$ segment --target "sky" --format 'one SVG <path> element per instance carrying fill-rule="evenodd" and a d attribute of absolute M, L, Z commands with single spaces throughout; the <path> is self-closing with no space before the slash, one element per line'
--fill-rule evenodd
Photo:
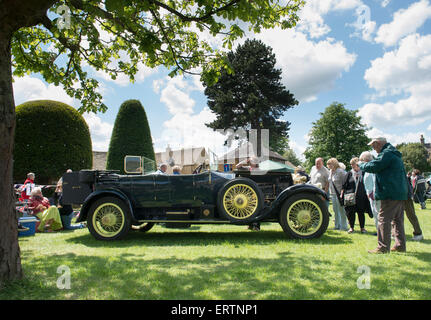
<path fill-rule="evenodd" d="M 321 113 L 333 102 L 343 103 L 347 109 L 357 110 L 368 130 L 366 134 L 370 137 L 384 136 L 394 145 L 404 142 L 419 142 L 421 133 L 427 142 L 431 142 L 431 0 L 309 0 L 299 14 L 301 20 L 294 29 L 283 30 L 279 29 L 265 30 L 259 34 L 247 34 L 248 38 L 259 39 L 272 48 L 277 60 L 276 67 L 282 70 L 282 82 L 300 103 L 286 112 L 281 119 L 290 121 L 289 144 L 300 159 L 304 159 L 302 154 L 308 145 L 308 135 L 315 121 L 321 117 Z M 204 89 L 197 76 L 186 75 L 170 78 L 166 69 L 160 66 L 154 70 L 141 65 L 134 83 L 130 83 L 126 77 L 120 75 L 114 82 L 105 74 L 93 70 L 92 75 L 99 80 L 104 103 L 109 107 L 106 113 L 87 113 L 83 115 L 90 129 L 94 151 L 107 151 L 116 115 L 122 102 L 129 99 L 139 99 L 146 111 L 156 152 L 164 151 L 168 145 L 173 149 L 184 147 L 209 147 L 218 154 L 223 151 L 223 136 L 204 126 L 216 118 L 208 108 Z M 78 109 L 80 102 L 68 96 L 62 88 L 47 83 L 37 74 L 31 74 L 14 80 L 15 105 L 34 99 L 51 99 L 67 103 Z M 214 46 L 222 46 L 218 38 L 210 40 Z M 236 44 L 245 42 L 245 37 Z"/>

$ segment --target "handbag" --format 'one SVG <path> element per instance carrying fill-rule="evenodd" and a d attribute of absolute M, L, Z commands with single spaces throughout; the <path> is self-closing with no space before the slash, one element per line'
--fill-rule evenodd
<path fill-rule="evenodd" d="M 355 188 L 355 192 L 353 193 L 348 193 L 344 194 L 344 206 L 352 206 L 356 205 L 356 195 L 359 184 L 359 180 L 358 182 L 355 182 L 356 186 Z"/>

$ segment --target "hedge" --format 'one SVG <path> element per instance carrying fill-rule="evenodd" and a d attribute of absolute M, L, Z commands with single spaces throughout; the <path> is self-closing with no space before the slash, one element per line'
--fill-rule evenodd
<path fill-rule="evenodd" d="M 48 100 L 37 100 L 24 103 L 16 107 L 16 123 L 14 157 L 14 179 L 17 183 L 25 181 L 27 172 L 34 172 L 36 176 L 36 183 L 41 184 L 55 183 L 68 168 L 77 171 L 81 169 L 88 169 L 92 167 L 92 145 L 89 128 L 81 114 L 74 108 L 64 103 Z"/>
<path fill-rule="evenodd" d="M 144 156 L 154 161 L 155 161 L 155 156 L 150 129 L 146 113 L 140 101 L 136 100 L 127 100 L 121 105 L 115 121 L 107 157 L 107 170 L 118 170 L 124 175 L 124 156 L 129 155 Z"/>

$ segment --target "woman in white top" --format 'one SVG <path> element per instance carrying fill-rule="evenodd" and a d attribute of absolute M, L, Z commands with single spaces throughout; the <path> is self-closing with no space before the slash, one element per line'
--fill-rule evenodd
<path fill-rule="evenodd" d="M 346 214 L 344 208 L 341 204 L 339 198 L 343 183 L 345 178 L 346 172 L 339 167 L 339 163 L 336 158 L 332 158 L 327 161 L 327 166 L 330 171 L 328 180 L 329 182 L 329 186 L 330 196 L 332 203 L 333 210 L 335 215 L 335 230 L 342 230 L 346 231 L 348 230 Z"/>
<path fill-rule="evenodd" d="M 375 174 L 371 173 L 365 172 L 363 179 L 366 192 L 369 200 L 373 215 L 375 223 L 376 229 L 377 231 L 378 219 L 378 214 L 380 210 L 380 200 L 376 200 L 374 197 L 375 191 Z M 361 154 L 359 159 L 363 162 L 368 162 L 373 160 L 373 156 L 372 156 L 371 152 L 367 151 Z"/>

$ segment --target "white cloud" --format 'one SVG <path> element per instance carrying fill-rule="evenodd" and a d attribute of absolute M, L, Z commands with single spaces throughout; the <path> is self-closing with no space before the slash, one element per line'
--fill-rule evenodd
<path fill-rule="evenodd" d="M 56 86 L 52 84 L 46 84 L 40 79 L 29 76 L 25 76 L 20 78 L 14 78 L 13 87 L 14 93 L 15 104 L 18 105 L 27 101 L 32 100 L 53 100 L 58 101 L 74 106 L 74 99 L 65 92 L 62 87 Z"/>
<path fill-rule="evenodd" d="M 178 76 L 173 78 L 167 77 L 162 79 L 158 79 L 153 81 L 153 91 L 156 93 L 161 95 L 160 101 L 164 103 L 168 108 L 168 110 L 171 115 L 175 115 L 183 113 L 189 114 L 193 114 L 193 109 L 195 105 L 195 101 L 189 96 L 190 92 L 195 91 L 202 91 L 202 85 L 194 79 L 196 78 L 194 76 L 191 81 L 187 80 L 182 76 Z"/>
<path fill-rule="evenodd" d="M 431 35 L 423 36 L 415 34 L 408 36 L 402 40 L 398 49 L 391 51 L 385 53 L 383 57 L 371 61 L 371 67 L 366 70 L 364 78 L 370 87 L 382 93 L 399 93 L 403 90 L 410 91 L 411 86 L 422 84 L 427 81 L 431 81 Z"/>
<path fill-rule="evenodd" d="M 377 91 L 377 97 L 381 98 L 390 95 L 398 94 L 402 95 L 398 100 L 388 101 L 381 103 L 369 103 L 360 108 L 359 115 L 362 116 L 364 123 L 374 126 L 379 127 L 391 125 L 415 126 L 431 119 L 431 101 L 428 96 L 431 91 L 431 35 L 425 36 L 415 34 L 408 36 L 402 40 L 398 49 L 385 53 L 383 57 L 372 60 L 370 68 L 366 70 L 364 78 L 367 82 L 369 87 Z"/>
<path fill-rule="evenodd" d="M 381 131 L 383 130 L 373 128 L 367 132 L 367 136 L 370 138 L 379 137 L 385 137 L 389 143 L 390 143 L 395 146 L 402 143 L 416 143 L 420 142 L 420 138 L 421 134 L 424 135 L 426 141 L 430 141 L 431 140 L 431 136 L 427 136 L 424 132 L 409 132 L 401 134 L 398 134 L 388 133 L 385 131 Z"/>
<path fill-rule="evenodd" d="M 304 153 L 306 149 L 306 147 L 294 141 L 289 141 L 289 147 L 293 150 L 295 154 L 301 161 L 305 161 Z"/>
<path fill-rule="evenodd" d="M 427 86 L 420 88 L 415 88 L 412 93 L 408 98 L 399 100 L 394 102 L 386 102 L 382 104 L 372 103 L 368 103 L 359 109 L 358 115 L 362 117 L 364 123 L 368 125 L 379 127 L 394 126 L 415 126 L 427 121 L 431 120 L 431 101 L 429 98 L 429 93 L 431 89 L 431 83 L 428 83 Z"/>
<path fill-rule="evenodd" d="M 371 13 L 370 8 L 366 5 L 362 4 L 356 8 L 355 13 L 357 17 L 356 22 L 351 24 L 346 24 L 355 28 L 355 32 L 351 36 L 357 37 L 361 38 L 366 41 L 372 42 L 373 39 L 372 36 L 374 34 L 376 27 L 376 22 L 371 20 Z"/>
<path fill-rule="evenodd" d="M 294 97 L 302 102 L 315 100 L 320 92 L 332 89 L 337 79 L 341 77 L 342 73 L 349 70 L 356 60 L 356 55 L 348 52 L 343 43 L 330 38 L 316 42 L 309 40 L 304 33 L 288 30 L 275 29 L 266 31 L 256 37 L 262 40 L 265 44 L 271 46 L 276 56 L 278 67 L 282 69 L 283 84 L 296 96 Z"/>
<path fill-rule="evenodd" d="M 431 7 L 428 0 L 422 0 L 415 3 L 406 9 L 401 9 L 394 14 L 393 21 L 387 24 L 381 25 L 378 31 L 375 40 L 377 43 L 381 43 L 387 46 L 392 46 L 397 44 L 399 40 L 405 36 L 415 32 L 418 28 L 422 26 L 427 19 L 431 18 Z"/>
<path fill-rule="evenodd" d="M 202 85 L 195 78 L 189 79 L 180 76 L 172 78 L 167 77 L 153 81 L 153 90 L 161 96 L 160 101 L 166 105 L 169 113 L 172 117 L 163 123 L 163 130 L 160 136 L 155 141 L 155 148 L 156 152 L 165 151 L 168 144 L 172 150 L 193 147 L 206 147 L 218 154 L 224 151 L 223 143 L 225 139 L 224 136 L 207 127 L 205 124 L 213 121 L 216 117 L 214 113 L 206 106 L 203 110 L 196 114 L 194 108 L 196 103 L 190 96 L 191 91 L 202 91 Z"/>
<path fill-rule="evenodd" d="M 362 1 L 358 0 L 308 0 L 299 13 L 300 20 L 296 28 L 296 30 L 307 33 L 311 38 L 318 38 L 323 36 L 327 34 L 331 31 L 330 27 L 324 22 L 324 16 L 333 11 L 341 11 L 350 10 L 354 9 L 362 4 Z"/>
<path fill-rule="evenodd" d="M 112 133 L 113 125 L 109 123 L 104 121 L 94 113 L 84 113 L 83 116 L 89 127 L 92 141 L 92 146 L 93 150 L 98 151 L 108 151 L 109 147 L 110 139 Z"/>

